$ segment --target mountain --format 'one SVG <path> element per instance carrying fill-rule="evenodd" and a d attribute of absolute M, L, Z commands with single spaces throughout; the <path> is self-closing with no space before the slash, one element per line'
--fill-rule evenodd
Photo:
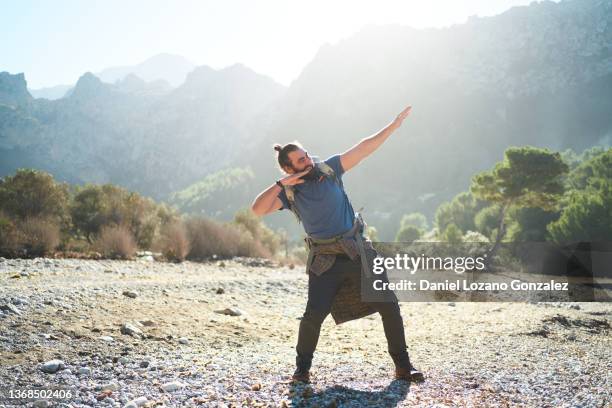
<path fill-rule="evenodd" d="M 12 75 L 7 72 L 0 72 L 0 104 L 10 106 L 24 106 L 30 103 L 33 99 L 27 89 L 27 84 L 23 73 Z"/>
<path fill-rule="evenodd" d="M 129 73 L 134 74 L 139 77 L 148 82 L 158 80 L 165 80 L 173 87 L 177 87 L 184 82 L 186 77 L 196 66 L 195 64 L 182 56 L 164 53 L 152 57 L 139 64 L 132 66 L 128 66 L 110 67 L 96 74 L 103 82 L 115 83 L 115 81 L 124 79 Z"/>
<path fill-rule="evenodd" d="M 270 146 L 275 142 L 285 143 L 298 138 L 311 154 L 324 158 L 343 151 L 385 126 L 407 105 L 414 106 L 411 115 L 380 149 L 345 176 L 345 185 L 356 209 L 365 206 L 365 219 L 383 232 L 380 239 L 393 239 L 402 213 L 421 211 L 432 221 L 437 205 L 469 187 L 471 177 L 502 159 L 504 150 L 509 146 L 527 144 L 558 149 L 572 148 L 578 151 L 596 144 L 611 144 L 612 137 L 612 2 L 597 0 L 572 0 L 557 3 L 546 1 L 513 8 L 497 16 L 471 19 L 466 23 L 442 29 L 414 29 L 403 26 L 371 26 L 339 43 L 322 47 L 288 90 L 277 116 L 249 164 L 256 175 L 252 188 L 257 193 L 279 176 Z M 291 215 L 271 217 L 278 226 L 291 221 Z"/>
<path fill-rule="evenodd" d="M 113 182 L 159 199 L 169 199 L 191 212 L 211 214 L 228 219 L 236 209 L 249 206 L 254 196 L 280 176 L 272 144 L 300 140 L 311 154 L 324 158 L 343 151 L 387 125 L 408 103 L 414 107 L 410 116 L 380 149 L 343 177 L 355 209 L 365 206 L 365 221 L 378 228 L 381 240 L 393 239 L 403 213 L 421 211 L 432 221 L 437 206 L 469 187 L 471 177 L 502 159 L 504 150 L 513 145 L 531 145 L 560 150 L 570 148 L 579 151 L 594 145 L 612 144 L 612 3 L 608 0 L 568 0 L 557 2 L 544 1 L 513 8 L 497 16 L 473 19 L 443 29 L 415 29 L 399 25 L 371 26 L 336 44 L 323 46 L 288 89 L 240 64 L 218 71 L 204 65 L 191 70 L 180 86 L 173 86 L 136 73 L 110 85 L 91 73 L 83 75 L 67 97 L 54 101 L 30 97 L 23 75 L 0 74 L 0 175 L 26 165 L 46 169 L 61 179 L 78 182 Z M 284 227 L 295 236 L 302 231 L 287 210 L 267 217 L 272 227 Z"/>
<path fill-rule="evenodd" d="M 48 87 L 36 89 L 28 89 L 29 93 L 35 98 L 42 98 L 51 100 L 55 100 L 64 97 L 68 90 L 72 88 L 72 85 L 58 85 L 56 86 Z"/>
<path fill-rule="evenodd" d="M 183 189 L 213 172 L 228 166 L 238 153 L 240 142 L 249 139 L 249 127 L 258 113 L 284 93 L 284 87 L 244 66 L 236 65 L 217 71 L 205 66 L 196 68 L 179 88 L 173 89 L 164 81 L 147 82 L 132 74 L 113 84 L 105 83 L 92 73 L 86 73 L 80 77 L 74 88 L 63 98 L 58 100 L 34 99 L 28 94 L 23 74 L 13 75 L 4 72 L 0 78 L 0 132 L 0 174 L 12 173 L 18 167 L 36 167 L 49 172 L 59 179 L 77 183 L 93 182 L 98 183 L 112 182 L 158 199 L 166 198 L 171 192 Z"/>

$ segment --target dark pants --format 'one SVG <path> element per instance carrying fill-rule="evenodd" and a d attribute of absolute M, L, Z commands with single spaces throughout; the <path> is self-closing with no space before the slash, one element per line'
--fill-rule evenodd
<path fill-rule="evenodd" d="M 347 279 L 361 279 L 361 263 L 352 261 L 348 257 L 337 256 L 334 265 L 328 270 L 318 276 L 309 271 L 308 296 L 307 306 L 300 323 L 298 336 L 296 364 L 299 371 L 305 371 L 310 369 L 313 356 L 319 337 L 321 325 L 330 312 L 334 298 L 343 282 Z M 366 302 L 381 315 L 384 330 L 388 345 L 388 351 L 396 366 L 407 366 L 409 360 L 405 338 L 403 321 L 397 301 L 393 302 Z"/>

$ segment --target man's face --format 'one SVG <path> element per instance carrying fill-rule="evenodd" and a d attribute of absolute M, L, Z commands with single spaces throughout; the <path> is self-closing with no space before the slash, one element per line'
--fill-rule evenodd
<path fill-rule="evenodd" d="M 289 153 L 288 156 L 290 160 L 292 165 L 291 174 L 303 171 L 308 168 L 312 169 L 314 167 L 314 163 L 310 157 L 307 152 L 301 149 L 299 149 Z"/>

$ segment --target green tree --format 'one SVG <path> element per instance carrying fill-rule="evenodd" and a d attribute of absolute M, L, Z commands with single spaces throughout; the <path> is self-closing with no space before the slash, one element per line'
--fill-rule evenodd
<path fill-rule="evenodd" d="M 72 201 L 70 211 L 75 229 L 86 237 L 90 243 L 98 236 L 104 226 L 126 226 L 135 239 L 139 248 L 150 248 L 162 220 L 167 222 L 173 218 L 167 207 L 159 207 L 152 199 L 140 196 L 139 194 L 111 184 L 97 185 L 88 184 L 77 189 Z"/>
<path fill-rule="evenodd" d="M 489 204 L 487 201 L 478 199 L 470 192 L 462 192 L 457 195 L 449 202 L 444 203 L 439 206 L 436 212 L 435 219 L 435 224 L 439 231 L 444 231 L 450 224 L 454 224 L 464 233 L 471 230 L 474 231 L 476 228 L 474 221 L 475 215 L 483 208 Z"/>
<path fill-rule="evenodd" d="M 560 153 L 553 153 L 546 149 L 526 146 L 524 147 L 511 147 L 506 150 L 504 160 L 496 164 L 492 170 L 482 172 L 474 176 L 472 180 L 471 191 L 475 197 L 499 204 L 501 208 L 495 242 L 490 252 L 493 256 L 505 234 L 506 228 L 506 216 L 509 208 L 513 206 L 520 207 L 534 207 L 553 211 L 558 200 L 564 191 L 563 177 L 568 171 L 568 166 L 561 158 Z"/>
<path fill-rule="evenodd" d="M 550 223 L 547 228 L 552 239 L 557 242 L 586 241 L 609 241 L 612 236 L 612 148 L 594 156 L 578 165 L 570 174 L 568 183 L 571 187 L 564 198 L 563 210 L 559 219 Z"/>
<path fill-rule="evenodd" d="M 612 148 L 605 151 L 597 149 L 592 149 L 584 152 L 581 156 L 586 158 L 572 170 L 568 178 L 568 185 L 569 189 L 579 190 L 583 190 L 592 185 L 602 181 L 607 182 L 612 182 Z"/>
<path fill-rule="evenodd" d="M 501 209 L 500 205 L 496 203 L 482 209 L 477 213 L 474 219 L 475 226 L 477 231 L 481 233 L 485 236 L 492 240 L 494 239 L 494 234 L 497 230 L 499 222 L 499 218 Z"/>
<path fill-rule="evenodd" d="M 427 217 L 426 219 L 425 215 L 419 212 L 412 212 L 414 213 L 405 214 L 402 218 L 400 224 L 400 228 L 411 225 L 423 230 L 427 230 L 428 228 Z"/>
<path fill-rule="evenodd" d="M 442 241 L 452 244 L 457 244 L 462 242 L 463 232 L 454 224 L 449 224 L 440 237 Z"/>
<path fill-rule="evenodd" d="M 69 220 L 68 214 L 69 192 L 67 183 L 57 183 L 51 175 L 42 171 L 31 169 L 20 169 L 12 176 L 6 176 L 0 180 L 0 209 L 9 217 L 22 220 L 30 218 L 44 218 L 60 224 L 66 224 Z"/>
<path fill-rule="evenodd" d="M 408 225 L 403 225 L 397 233 L 395 241 L 400 242 L 412 242 L 420 238 L 424 234 L 424 230 L 421 229 L 413 225 L 407 224 Z"/>
<path fill-rule="evenodd" d="M 509 211 L 508 220 L 507 237 L 512 242 L 546 241 L 550 238 L 546 227 L 552 222 L 558 219 L 560 215 L 560 211 L 549 211 L 539 208 L 514 208 Z"/>
<path fill-rule="evenodd" d="M 610 184 L 606 184 L 601 190 L 588 189 L 588 190 L 577 191 L 572 194 L 569 205 L 564 210 L 559 220 L 555 221 L 548 225 L 548 231 L 554 241 L 559 243 L 575 241 L 609 241 L 612 236 L 612 189 Z"/>

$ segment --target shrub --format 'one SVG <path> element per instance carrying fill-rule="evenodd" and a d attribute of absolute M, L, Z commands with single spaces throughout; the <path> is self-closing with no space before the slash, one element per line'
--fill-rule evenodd
<path fill-rule="evenodd" d="M 239 228 L 250 233 L 251 237 L 255 240 L 259 241 L 268 251 L 272 255 L 277 253 L 281 243 L 281 237 L 275 233 L 263 223 L 262 219 L 256 215 L 249 209 L 242 209 L 237 212 L 232 223 Z"/>
<path fill-rule="evenodd" d="M 135 240 L 129 228 L 123 225 L 114 225 L 112 226 L 104 226 L 94 244 L 94 248 L 104 256 L 108 258 L 117 259 L 129 259 L 134 256 L 137 248 Z"/>
<path fill-rule="evenodd" d="M 190 250 L 187 256 L 188 259 L 198 260 L 205 259 L 215 256 L 221 258 L 227 258 L 236 256 L 269 257 L 270 253 L 262 244 L 255 239 L 249 231 L 242 230 L 233 224 L 228 224 L 224 225 L 215 221 L 206 218 L 192 217 L 186 221 L 187 233 L 189 238 Z"/>
<path fill-rule="evenodd" d="M 17 229 L 13 221 L 8 218 L 4 213 L 0 212 L 0 256 L 12 257 L 16 255 L 17 250 L 19 246 Z"/>
<path fill-rule="evenodd" d="M 187 230 L 183 222 L 179 220 L 170 222 L 162 226 L 161 233 L 156 247 L 168 260 L 180 262 L 184 261 L 189 252 L 190 246 L 189 238 Z"/>
<path fill-rule="evenodd" d="M 34 257 L 39 256 L 44 256 L 50 254 L 60 244 L 60 230 L 58 225 L 51 220 L 37 217 L 29 217 L 18 224 L 19 236 L 19 247 L 23 250 L 25 255 Z"/>

